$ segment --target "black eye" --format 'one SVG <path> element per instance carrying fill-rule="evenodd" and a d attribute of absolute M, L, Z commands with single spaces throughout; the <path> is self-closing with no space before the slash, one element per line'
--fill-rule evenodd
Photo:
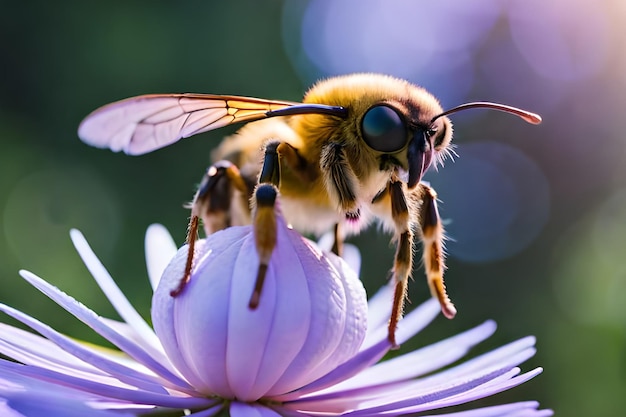
<path fill-rule="evenodd" d="M 395 109 L 385 105 L 377 105 L 370 108 L 365 114 L 362 121 L 362 128 L 363 138 L 368 146 L 373 149 L 382 152 L 395 152 L 403 148 L 407 142 L 407 136 L 406 127 L 403 119 Z"/>

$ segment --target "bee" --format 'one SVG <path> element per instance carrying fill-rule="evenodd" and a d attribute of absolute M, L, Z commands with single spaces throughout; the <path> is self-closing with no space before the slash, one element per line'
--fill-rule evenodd
<path fill-rule="evenodd" d="M 512 113 L 533 124 L 541 123 L 540 116 L 518 108 L 489 102 L 472 102 L 444 111 L 436 98 L 426 90 L 405 80 L 378 74 L 353 74 L 321 80 L 306 93 L 301 103 L 234 96 L 202 94 L 158 94 L 137 96 L 101 107 L 86 117 L 79 127 L 78 136 L 87 144 L 133 155 L 148 153 L 188 137 L 235 123 L 250 122 L 222 142 L 213 153 L 214 164 L 209 167 L 193 199 L 187 239 L 189 253 L 185 274 L 172 297 L 183 291 L 191 272 L 197 230 L 201 219 L 207 235 L 232 225 L 253 224 L 259 261 L 259 268 L 249 306 L 255 309 L 259 302 L 264 278 L 276 240 L 274 206 L 278 192 L 284 218 L 300 232 L 317 234 L 334 229 L 335 241 L 333 252 L 340 254 L 344 238 L 360 232 L 375 220 L 393 235 L 396 251 L 391 271 L 394 288 L 393 304 L 388 325 L 388 340 L 396 346 L 395 331 L 403 313 L 408 281 L 414 265 L 413 253 L 416 242 L 421 241 L 423 266 L 431 294 L 439 301 L 443 315 L 450 319 L 457 314 L 444 285 L 445 258 L 443 244 L 444 232 L 437 207 L 437 193 L 421 179 L 430 166 L 440 164 L 451 151 L 452 125 L 448 115 L 465 109 L 486 108 Z"/>

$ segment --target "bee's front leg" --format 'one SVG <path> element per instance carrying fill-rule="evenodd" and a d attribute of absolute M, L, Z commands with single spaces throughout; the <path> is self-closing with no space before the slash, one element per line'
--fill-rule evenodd
<path fill-rule="evenodd" d="M 250 183 L 241 174 L 238 168 L 232 162 L 221 160 L 208 168 L 190 206 L 191 212 L 186 239 L 188 246 L 188 253 L 184 275 L 176 289 L 171 291 L 171 296 L 176 296 L 182 292 L 190 278 L 195 250 L 195 245 L 199 224 L 199 219 L 202 219 L 207 236 L 231 225 L 233 213 L 241 213 L 246 211 L 247 207 L 243 210 L 232 210 L 232 196 L 237 189 L 244 197 L 241 203 L 246 204 L 251 191 Z M 235 223 L 242 223 L 240 219 Z"/>
<path fill-rule="evenodd" d="M 412 269 L 414 236 L 411 227 L 412 218 L 410 210 L 417 210 L 423 245 L 423 262 L 431 294 L 439 301 L 443 314 L 448 318 L 453 318 L 457 312 L 446 292 L 443 277 L 445 266 L 445 259 L 443 247 L 444 233 L 440 218 L 437 210 L 436 193 L 432 188 L 421 182 L 416 189 L 405 192 L 403 183 L 394 175 L 388 185 L 387 192 L 390 198 L 391 212 L 395 224 L 397 244 L 393 273 L 395 281 L 395 288 L 392 312 L 388 327 L 388 339 L 396 347 L 395 331 L 402 316 L 406 297 L 407 282 Z"/>
<path fill-rule="evenodd" d="M 388 185 L 387 190 L 390 199 L 391 207 L 391 214 L 396 228 L 395 238 L 397 242 L 393 271 L 393 277 L 395 282 L 395 286 L 393 304 L 391 316 L 388 325 L 388 339 L 394 347 L 398 346 L 396 342 L 395 334 L 399 320 L 402 318 L 406 296 L 408 280 L 412 270 L 413 262 L 413 248 L 414 236 L 411 226 L 409 209 L 402 181 L 394 174 Z"/>
<path fill-rule="evenodd" d="M 419 210 L 419 216 L 422 233 L 423 249 L 423 262 L 427 279 L 432 296 L 436 298 L 440 303 L 442 312 L 444 316 L 450 319 L 456 315 L 456 309 L 447 295 L 443 277 L 445 268 L 445 256 L 443 246 L 444 232 L 437 208 L 437 195 L 434 189 L 424 183 L 420 183 L 419 186 L 422 190 L 422 203 Z"/>

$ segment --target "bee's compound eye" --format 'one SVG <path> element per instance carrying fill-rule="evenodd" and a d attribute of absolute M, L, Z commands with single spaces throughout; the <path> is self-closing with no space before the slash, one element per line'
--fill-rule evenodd
<path fill-rule="evenodd" d="M 396 152 L 403 148 L 407 142 L 407 132 L 404 120 L 396 110 L 386 105 L 377 105 L 370 108 L 365 114 L 362 121 L 362 130 L 363 138 L 368 146 L 376 151 L 385 152 Z"/>

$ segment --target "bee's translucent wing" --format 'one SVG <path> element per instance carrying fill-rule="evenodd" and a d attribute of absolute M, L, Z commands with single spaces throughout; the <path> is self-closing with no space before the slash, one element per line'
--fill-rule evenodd
<path fill-rule="evenodd" d="M 104 106 L 96 110 L 86 117 L 79 127 L 78 136 L 86 143 L 99 148 L 109 148 L 116 152 L 123 151 L 128 154 L 139 155 L 161 148 L 187 137 L 238 122 L 252 121 L 279 114 L 271 114 L 271 112 L 289 107 L 298 107 L 298 103 L 268 100 L 245 97 L 202 94 L 154 94 L 134 97 Z"/>

